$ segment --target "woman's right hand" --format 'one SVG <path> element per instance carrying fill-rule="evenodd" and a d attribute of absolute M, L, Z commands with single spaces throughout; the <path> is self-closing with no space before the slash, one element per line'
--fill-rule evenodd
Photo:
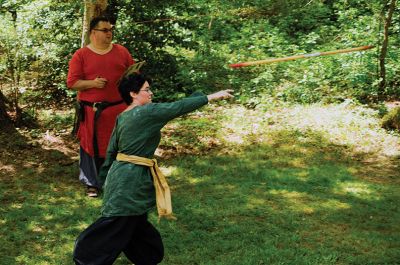
<path fill-rule="evenodd" d="M 233 93 L 233 91 L 232 89 L 228 89 L 226 90 L 222 90 L 212 94 L 207 95 L 208 100 L 209 102 L 212 101 L 217 100 L 226 99 L 234 97 L 231 93 Z"/>

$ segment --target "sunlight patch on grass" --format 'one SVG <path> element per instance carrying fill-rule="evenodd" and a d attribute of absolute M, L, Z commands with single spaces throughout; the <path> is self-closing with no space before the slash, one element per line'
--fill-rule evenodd
<path fill-rule="evenodd" d="M 17 262 L 19 263 L 17 264 L 29 264 L 30 260 L 27 256 L 23 255 L 20 255 L 16 257 L 15 260 Z"/>
<path fill-rule="evenodd" d="M 50 214 L 45 214 L 43 218 L 45 221 L 50 221 L 54 219 L 54 215 Z"/>
<path fill-rule="evenodd" d="M 366 107 L 354 104 L 350 102 L 345 102 L 341 104 L 323 105 L 319 104 L 305 105 L 298 105 L 272 109 L 265 109 L 258 108 L 254 110 L 250 110 L 240 106 L 233 106 L 224 110 L 220 113 L 226 118 L 221 121 L 220 135 L 223 135 L 223 141 L 229 144 L 244 144 L 250 142 L 262 142 L 266 143 L 271 141 L 271 132 L 278 132 L 283 130 L 292 131 L 297 131 L 303 133 L 297 137 L 307 143 L 308 134 L 318 134 L 322 136 L 331 143 L 344 146 L 351 146 L 355 152 L 368 153 L 377 153 L 386 156 L 400 156 L 400 141 L 399 137 L 388 132 L 380 127 L 380 121 L 377 112 Z"/>
<path fill-rule="evenodd" d="M 74 227 L 78 229 L 78 231 L 82 231 L 86 229 L 91 223 L 87 222 L 85 222 L 79 221 Z"/>
<path fill-rule="evenodd" d="M 295 158 L 290 161 L 291 166 L 295 167 L 296 168 L 305 168 L 307 167 L 307 163 L 306 165 L 305 161 L 303 157 L 301 158 Z"/>
<path fill-rule="evenodd" d="M 283 190 L 271 190 L 270 193 L 274 195 L 281 195 L 281 196 L 286 198 L 296 200 L 305 197 L 305 193 L 293 191 Z"/>
<path fill-rule="evenodd" d="M 222 129 L 223 133 L 220 135 L 224 136 L 223 140 L 227 143 L 239 144 L 243 144 L 249 136 L 258 134 L 260 132 L 265 128 L 265 121 L 269 119 L 269 114 L 265 113 L 261 114 L 247 109 L 242 106 L 234 106 L 236 107 L 224 109 L 221 114 L 226 118 L 221 121 Z"/>
<path fill-rule="evenodd" d="M 47 202 L 51 204 L 66 204 L 70 203 L 71 199 L 70 197 L 55 197 L 51 198 L 46 198 Z"/>
<path fill-rule="evenodd" d="M 0 162 L 0 170 L 3 174 L 6 173 L 15 173 L 16 171 L 15 167 L 11 165 L 4 165 L 4 164 Z"/>
<path fill-rule="evenodd" d="M 207 181 L 206 178 L 187 178 L 187 179 L 189 183 L 195 185 L 193 184 L 197 184 L 202 183 Z"/>
<path fill-rule="evenodd" d="M 354 174 L 358 173 L 359 171 L 360 170 L 354 167 L 349 166 L 347 169 L 348 172 L 353 175 Z"/>
<path fill-rule="evenodd" d="M 32 221 L 28 224 L 27 229 L 33 232 L 39 232 L 37 233 L 44 232 L 45 232 L 46 229 L 44 228 L 39 224 L 35 221 Z"/>
<path fill-rule="evenodd" d="M 348 203 L 342 202 L 338 200 L 334 199 L 330 199 L 322 202 L 318 202 L 318 208 L 321 208 L 325 210 L 339 210 L 350 209 L 351 207 L 352 206 Z"/>
<path fill-rule="evenodd" d="M 24 206 L 23 205 L 22 203 L 12 203 L 10 206 L 10 208 L 16 209 L 20 209 Z"/>
<path fill-rule="evenodd" d="M 305 192 L 292 191 L 284 190 L 271 190 L 269 194 L 281 196 L 279 197 L 286 199 L 288 203 L 289 201 L 288 207 L 293 208 L 293 210 L 303 212 L 305 208 L 308 211 L 314 211 L 311 207 L 307 205 L 311 200 L 311 199 L 310 195 Z"/>
<path fill-rule="evenodd" d="M 314 213 L 317 210 L 336 210 L 351 209 L 351 204 L 342 202 L 336 199 L 330 199 L 322 200 L 314 198 L 314 196 L 309 194 L 305 192 L 301 192 L 284 190 L 271 190 L 269 194 L 281 196 L 282 198 L 286 199 L 288 203 L 287 207 L 291 209 L 292 211 L 301 212 L 308 214 Z"/>
<path fill-rule="evenodd" d="M 315 209 L 312 207 L 305 205 L 302 207 L 301 206 L 301 210 L 302 210 L 304 214 L 309 215 L 313 214 L 315 213 Z"/>
<path fill-rule="evenodd" d="M 371 152 L 377 152 L 389 156 L 399 155 L 400 142 L 398 138 L 390 134 L 385 130 L 380 127 L 380 122 L 376 111 L 361 106 L 357 106 L 347 102 L 337 105 L 325 105 L 315 104 L 305 106 L 301 105 L 288 108 L 281 113 L 281 117 L 276 118 L 286 122 L 285 126 L 295 128 L 303 132 L 312 131 L 323 133 L 333 144 L 350 145 L 354 147 L 355 151 L 368 153 Z"/>
<path fill-rule="evenodd" d="M 166 167 L 164 166 L 160 166 L 160 169 L 165 176 L 171 176 L 175 175 L 177 171 L 177 167 L 175 166 L 170 166 Z"/>
<path fill-rule="evenodd" d="M 250 209 L 255 208 L 253 207 L 263 206 L 263 208 L 266 204 L 266 200 L 265 199 L 252 197 L 253 198 L 249 198 L 246 206 Z"/>
<path fill-rule="evenodd" d="M 229 143 L 236 144 L 243 144 L 245 141 L 246 140 L 242 137 L 244 136 L 232 134 L 229 135 L 229 134 L 225 136 L 224 140 Z"/>
<path fill-rule="evenodd" d="M 308 181 L 310 176 L 310 172 L 307 170 L 303 170 L 294 174 L 296 175 L 298 180 L 304 181 Z"/>
<path fill-rule="evenodd" d="M 342 183 L 338 183 L 337 186 L 337 192 L 342 194 L 345 193 L 350 194 L 359 198 L 365 199 L 378 200 L 380 199 L 370 187 L 369 185 L 363 183 L 355 182 L 344 182 Z"/>

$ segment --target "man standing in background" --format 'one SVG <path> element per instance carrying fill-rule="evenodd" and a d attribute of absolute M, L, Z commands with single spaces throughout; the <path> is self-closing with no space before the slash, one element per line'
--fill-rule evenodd
<path fill-rule="evenodd" d="M 90 44 L 76 51 L 69 63 L 69 68 L 67 80 L 67 87 L 78 91 L 79 115 L 79 127 L 77 132 L 77 136 L 80 142 L 80 173 L 79 180 L 86 185 L 88 197 L 97 197 L 100 187 L 97 179 L 97 175 L 101 166 L 104 161 L 105 154 L 107 147 L 117 115 L 123 111 L 127 106 L 120 97 L 117 86 L 117 82 L 129 66 L 135 62 L 127 49 L 120 45 L 112 43 L 113 29 L 109 19 L 105 17 L 95 17 L 90 23 L 89 32 Z"/>

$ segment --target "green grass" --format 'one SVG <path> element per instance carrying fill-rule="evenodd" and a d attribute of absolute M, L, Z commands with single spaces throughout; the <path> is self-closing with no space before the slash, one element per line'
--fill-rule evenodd
<path fill-rule="evenodd" d="M 374 112 L 355 106 L 316 106 L 247 110 L 239 107 L 212 109 L 178 120 L 165 127 L 160 160 L 164 172 L 168 177 L 172 191 L 174 211 L 179 220 L 158 222 L 154 212 L 149 217 L 162 234 L 166 250 L 164 265 L 203 265 L 320 264 L 400 264 L 400 209 L 399 136 L 380 129 Z M 82 186 L 77 181 L 76 143 L 64 138 L 64 143 L 42 141 L 40 146 L 30 146 L 30 140 L 21 136 L 17 150 L 10 142 L 0 153 L 0 264 L 72 264 L 71 255 L 75 237 L 98 217 L 101 200 L 85 198 Z M 130 264 L 122 254 L 115 265 Z M 2 142 L 7 142 L 9 135 L 1 135 Z"/>
<path fill-rule="evenodd" d="M 249 146 L 235 155 L 222 155 L 218 154 L 202 157 L 190 157 L 172 161 L 172 166 L 177 169 L 171 182 L 173 187 L 175 206 L 179 220 L 176 225 L 166 225 L 161 229 L 170 253 L 165 260 L 167 264 L 396 264 L 400 256 L 398 222 L 400 218 L 398 202 L 400 198 L 398 185 L 385 185 L 364 180 L 358 175 L 361 165 L 353 161 L 344 153 L 338 151 L 333 155 L 313 144 L 298 144 L 296 138 L 287 136 L 280 139 L 284 142 L 273 146 L 267 145 Z M 181 242 L 180 238 L 186 238 L 185 243 Z"/>

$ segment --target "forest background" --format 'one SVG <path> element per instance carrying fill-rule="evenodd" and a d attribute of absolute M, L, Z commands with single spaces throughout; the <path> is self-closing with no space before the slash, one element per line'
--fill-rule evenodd
<path fill-rule="evenodd" d="M 119 0 L 104 1 L 50 0 L 0 0 L 0 264 L 70 264 L 74 240 L 80 232 L 98 217 L 101 201 L 87 198 L 78 180 L 79 144 L 71 134 L 76 93 L 66 88 L 66 75 L 71 55 L 81 47 L 85 5 L 90 2 L 108 2 L 108 14 L 116 20 L 115 42 L 128 48 L 136 61 L 147 61 L 143 70 L 154 78 L 155 101 L 164 102 L 181 98 L 197 90 L 210 92 L 221 89 L 235 89 L 235 99 L 227 104 L 213 105 L 174 121 L 163 129 L 163 139 L 157 153 L 162 169 L 169 178 L 178 222 L 157 222 L 153 212 L 149 217 L 162 234 L 166 248 L 165 264 L 249 265 L 276 264 L 397 264 L 400 259 L 399 201 L 400 187 L 400 106 L 400 12 L 396 0 L 225 0 L 215 1 L 185 0 L 141 1 Z M 228 64 L 365 46 L 376 46 L 366 51 L 300 59 L 293 61 L 232 69 Z M 122 255 L 115 264 L 130 264 Z"/>
<path fill-rule="evenodd" d="M 159 100 L 170 100 L 178 98 L 199 89 L 206 92 L 229 88 L 234 89 L 240 102 L 252 106 L 263 102 L 278 101 L 303 103 L 328 102 L 341 102 L 348 99 L 363 103 L 379 103 L 384 99 L 399 98 L 400 16 L 396 5 L 389 25 L 387 50 L 382 56 L 382 47 L 385 37 L 385 24 L 390 6 L 388 1 L 343 0 L 339 1 L 272 0 L 252 1 L 119 1 L 108 1 L 108 12 L 116 21 L 115 41 L 127 47 L 137 61 L 147 61 L 145 71 L 156 79 L 155 94 Z M 17 120 L 35 118 L 37 108 L 45 104 L 70 105 L 76 94 L 68 90 L 65 83 L 69 60 L 74 52 L 80 47 L 84 5 L 82 1 L 3 1 L 0 6 L 2 25 L 0 32 L 0 108 L 16 113 Z M 372 50 L 344 55 L 329 56 L 232 70 L 228 65 L 232 63 L 357 47 L 365 45 L 375 45 Z M 380 62 L 384 59 L 385 75 L 382 81 Z"/>

